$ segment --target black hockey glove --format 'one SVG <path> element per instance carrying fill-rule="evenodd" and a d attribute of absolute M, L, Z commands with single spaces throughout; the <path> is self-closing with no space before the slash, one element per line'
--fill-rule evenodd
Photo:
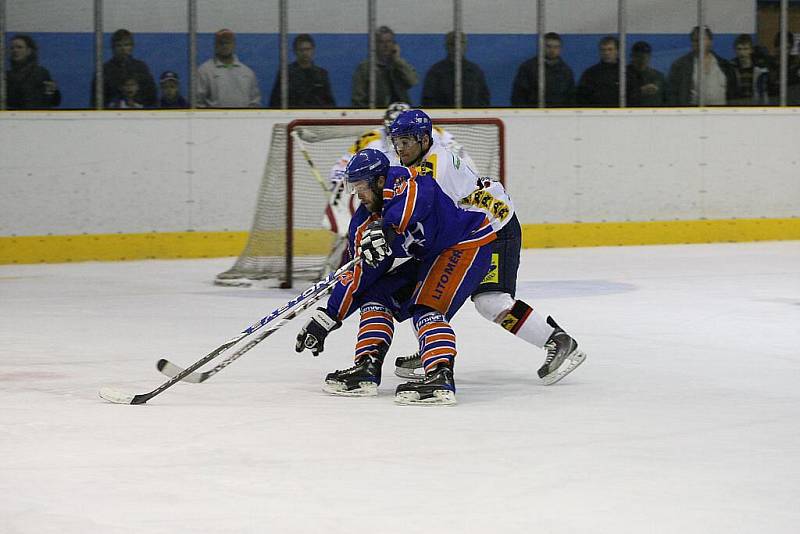
<path fill-rule="evenodd" d="M 391 248 L 385 237 L 380 221 L 373 221 L 367 228 L 362 235 L 358 254 L 367 265 L 374 268 L 382 261 L 389 256 L 391 256 Z"/>
<path fill-rule="evenodd" d="M 299 353 L 306 349 L 311 351 L 313 356 L 318 356 L 324 349 L 324 342 L 328 333 L 340 327 L 342 322 L 329 316 L 325 308 L 320 307 L 316 309 L 314 313 L 297 335 L 295 351 Z"/>

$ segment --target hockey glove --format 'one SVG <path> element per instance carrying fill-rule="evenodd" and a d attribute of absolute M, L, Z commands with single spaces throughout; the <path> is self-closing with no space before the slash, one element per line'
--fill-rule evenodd
<path fill-rule="evenodd" d="M 318 356 L 324 349 L 324 342 L 327 335 L 332 331 L 340 327 L 342 323 L 338 320 L 329 316 L 325 308 L 320 307 L 316 309 L 314 313 L 297 335 L 295 351 L 299 353 L 306 349 L 311 351 L 313 356 Z"/>
<path fill-rule="evenodd" d="M 373 221 L 367 228 L 362 235 L 358 254 L 367 265 L 374 268 L 382 261 L 389 256 L 391 256 L 391 249 L 385 237 L 380 221 Z"/>

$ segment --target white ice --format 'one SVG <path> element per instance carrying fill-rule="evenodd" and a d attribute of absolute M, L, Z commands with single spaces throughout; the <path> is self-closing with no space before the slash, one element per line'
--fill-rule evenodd
<path fill-rule="evenodd" d="M 294 355 L 293 339 L 303 320 L 296 320 L 204 384 L 179 384 L 141 406 L 109 404 L 96 395 L 101 386 L 112 385 L 132 393 L 147 392 L 166 380 L 153 365 L 162 356 L 187 366 L 300 291 L 212 287 L 213 275 L 229 267 L 232 259 L 2 266 L 0 277 L 0 534 L 175 533 L 551 533 L 788 534 L 800 530 L 800 242 L 775 243 L 534 250 L 523 252 L 519 296 L 556 319 L 577 338 L 589 356 L 583 366 L 555 386 L 542 386 L 535 376 L 545 354 L 480 318 L 468 302 L 454 322 L 460 351 L 456 368 L 459 404 L 454 407 L 398 407 L 393 402 L 392 359 L 415 348 L 409 326 L 401 325 L 377 398 L 338 398 L 319 389 L 326 372 L 349 366 L 355 331 L 354 318 L 333 335 L 320 358 Z"/>

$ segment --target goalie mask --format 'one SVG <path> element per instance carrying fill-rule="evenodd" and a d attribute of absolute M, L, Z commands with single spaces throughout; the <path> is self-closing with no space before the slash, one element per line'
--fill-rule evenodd
<path fill-rule="evenodd" d="M 390 104 L 387 108 L 383 118 L 383 121 L 388 137 L 390 128 L 395 119 L 400 115 L 403 111 L 410 110 L 410 105 L 404 102 L 395 102 Z"/>

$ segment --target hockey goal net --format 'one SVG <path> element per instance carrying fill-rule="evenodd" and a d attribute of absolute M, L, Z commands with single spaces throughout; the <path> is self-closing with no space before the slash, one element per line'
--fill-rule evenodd
<path fill-rule="evenodd" d="M 360 136 L 383 125 L 382 120 L 362 119 L 299 119 L 286 124 L 276 124 L 273 128 L 268 156 L 257 198 L 256 210 L 248 240 L 243 251 L 231 269 L 217 275 L 215 283 L 219 285 L 246 286 L 257 280 L 266 281 L 266 285 L 292 286 L 293 279 L 317 279 L 324 273 L 327 258 L 336 236 L 323 227 L 322 220 L 331 194 L 329 176 L 331 169 L 348 151 Z M 489 176 L 504 181 L 504 125 L 499 118 L 433 118 L 434 124 L 450 133 L 473 160 L 481 176 Z"/>

